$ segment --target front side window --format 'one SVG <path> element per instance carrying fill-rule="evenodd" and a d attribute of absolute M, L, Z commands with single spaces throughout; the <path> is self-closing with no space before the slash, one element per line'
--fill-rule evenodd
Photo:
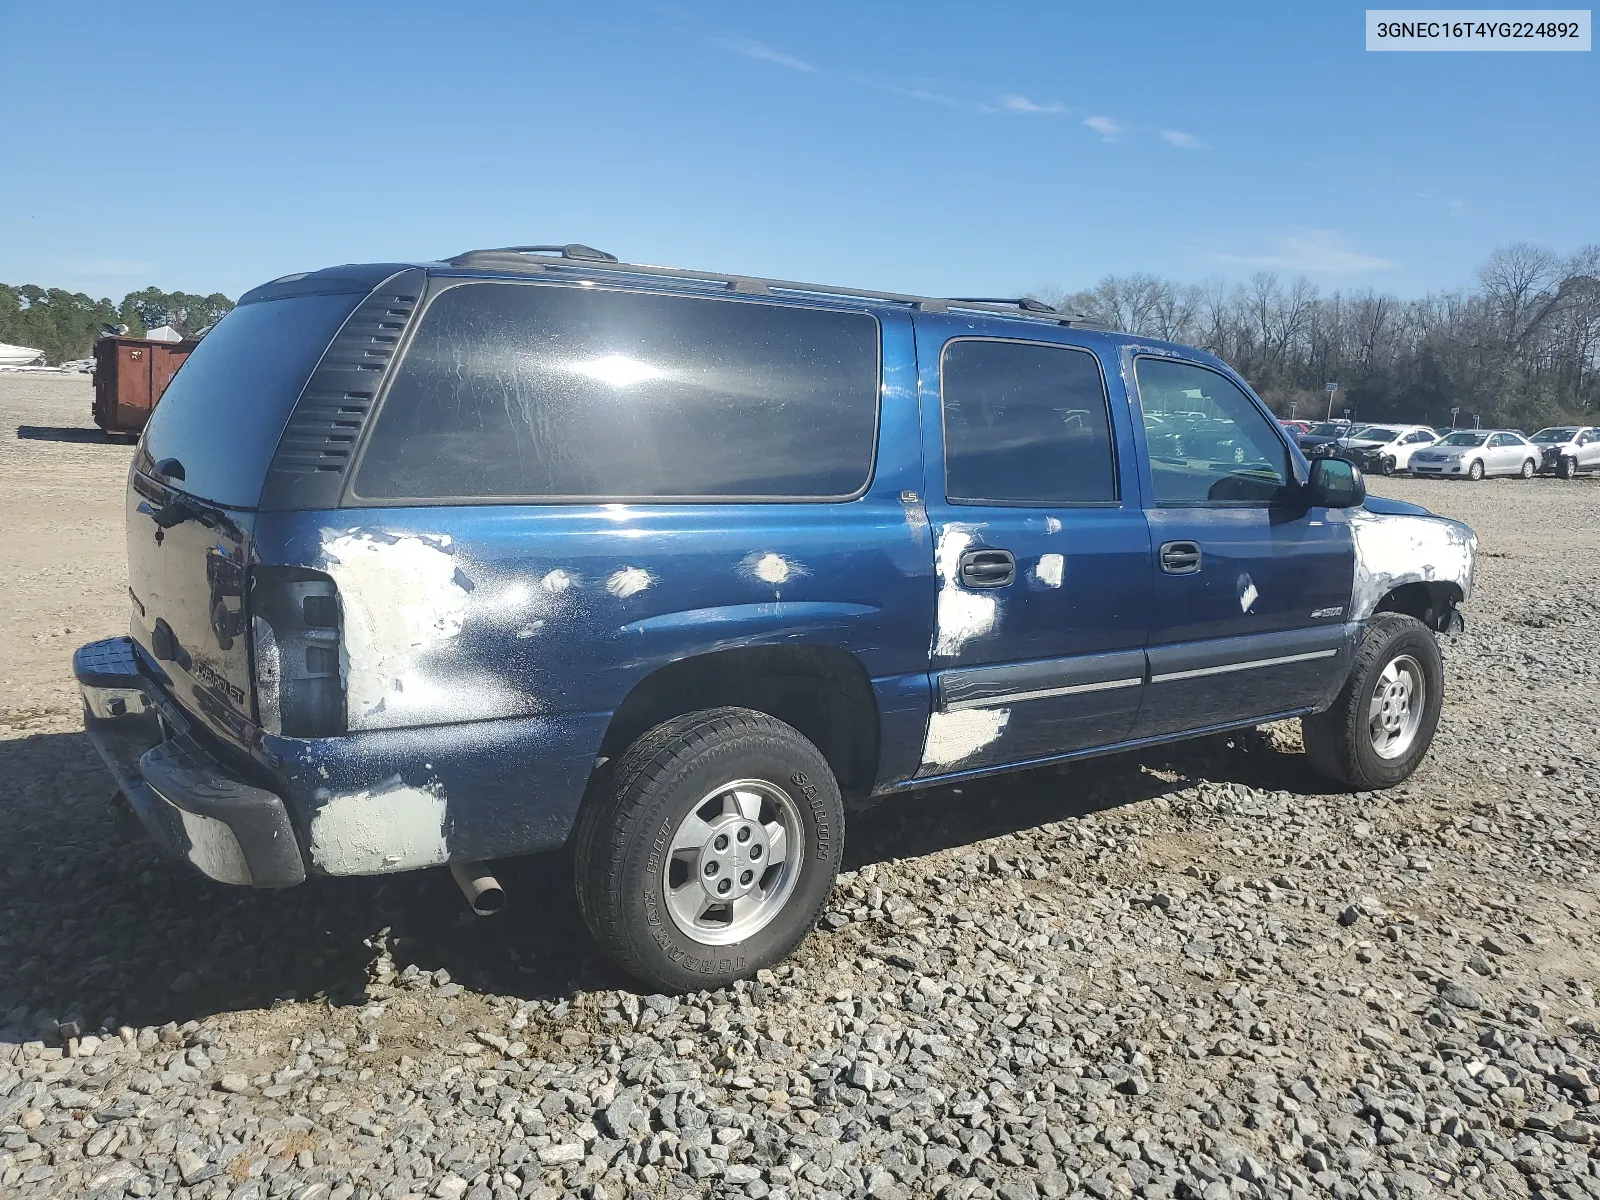
<path fill-rule="evenodd" d="M 1097 360 L 1087 351 L 1063 346 L 984 339 L 958 339 L 947 345 L 940 367 L 946 461 L 946 496 L 951 502 L 1035 505 L 1103 504 L 1117 501 L 1115 464 L 1105 388 Z"/>
<path fill-rule="evenodd" d="M 1292 479 L 1287 449 L 1270 422 L 1245 392 L 1221 373 L 1191 363 L 1151 357 L 1136 358 L 1135 370 L 1141 404 L 1146 414 L 1186 414 L 1182 420 L 1163 422 L 1160 433 L 1147 433 L 1154 501 L 1158 504 L 1182 504 L 1240 502 L 1268 503 L 1276 499 Z"/>
<path fill-rule="evenodd" d="M 592 288 L 476 282 L 450 288 L 432 302 L 385 398 L 356 476 L 355 495 L 366 500 L 505 498 L 529 500 L 843 499 L 859 493 L 871 478 L 880 374 L 878 321 L 867 313 Z"/>

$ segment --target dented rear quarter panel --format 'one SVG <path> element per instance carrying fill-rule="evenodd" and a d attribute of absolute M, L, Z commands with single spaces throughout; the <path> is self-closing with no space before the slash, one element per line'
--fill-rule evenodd
<path fill-rule="evenodd" d="M 865 496 L 844 503 L 678 504 L 468 504 L 259 514 L 253 543 L 257 561 L 326 570 L 339 585 L 346 646 L 345 676 L 351 733 L 330 739 L 266 738 L 264 744 L 310 847 L 313 868 L 332 873 L 367 873 L 550 848 L 564 842 L 612 714 L 638 683 L 669 662 L 748 645 L 832 646 L 853 655 L 873 682 L 882 726 L 880 782 L 912 775 L 928 712 L 927 645 L 933 606 L 933 553 L 917 493 L 921 480 L 914 355 L 907 318 L 881 313 L 884 345 L 879 435 L 874 475 Z M 426 836 L 434 819 L 441 837 Z"/>

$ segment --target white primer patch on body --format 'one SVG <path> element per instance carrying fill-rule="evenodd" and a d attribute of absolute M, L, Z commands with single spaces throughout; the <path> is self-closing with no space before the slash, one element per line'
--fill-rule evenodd
<path fill-rule="evenodd" d="M 646 570 L 628 565 L 611 574 L 606 583 L 606 590 L 614 596 L 625 599 L 645 590 L 655 582 L 654 577 Z"/>
<path fill-rule="evenodd" d="M 1259 593 L 1250 575 L 1245 573 L 1238 578 L 1238 594 L 1241 613 L 1248 613 L 1253 605 L 1259 598 Z"/>
<path fill-rule="evenodd" d="M 740 565 L 743 572 L 757 581 L 775 586 L 783 584 L 796 577 L 804 576 L 807 572 L 803 565 L 774 552 L 755 552 L 745 557 Z"/>
<path fill-rule="evenodd" d="M 241 847 L 231 828 L 220 820 L 178 809 L 181 822 L 190 842 L 188 860 L 206 876 L 219 882 L 237 885 L 248 885 L 251 881 L 251 874 Z"/>
<path fill-rule="evenodd" d="M 576 577 L 566 570 L 560 569 L 554 569 L 547 573 L 541 580 L 541 585 L 546 592 L 552 595 L 559 595 L 576 584 Z"/>
<path fill-rule="evenodd" d="M 445 863 L 448 855 L 444 831 L 447 803 L 436 783 L 422 788 L 404 785 L 397 776 L 375 788 L 354 794 L 333 796 L 313 817 L 310 832 L 310 851 L 313 862 L 329 875 L 362 875 L 408 870 Z"/>
<path fill-rule="evenodd" d="M 1050 553 L 1041 556 L 1034 572 L 1036 579 L 1049 588 L 1060 588 L 1064 573 L 1064 556 L 1058 553 Z"/>
<path fill-rule="evenodd" d="M 1045 532 L 1050 535 L 1061 531 L 1062 525 L 1060 519 L 1052 516 L 1045 517 Z"/>
<path fill-rule="evenodd" d="M 922 759 L 924 765 L 948 767 L 967 759 L 993 742 L 1001 735 L 1009 721 L 1009 708 L 973 708 L 952 712 L 934 712 L 930 718 Z"/>
<path fill-rule="evenodd" d="M 449 537 L 349 535 L 323 531 L 324 566 L 337 585 L 343 614 L 342 666 L 351 725 L 358 727 L 382 708 L 401 679 L 425 652 L 457 638 L 461 631 L 468 598 L 454 555 L 445 552 Z"/>
<path fill-rule="evenodd" d="M 995 596 L 979 594 L 965 589 L 959 583 L 960 559 L 972 542 L 977 525 L 950 523 L 940 533 L 935 559 L 940 582 L 937 610 L 934 654 L 943 657 L 955 657 L 967 641 L 992 631 L 998 619 L 998 605 Z"/>
<path fill-rule="evenodd" d="M 1448 519 L 1400 514 L 1379 514 L 1357 509 L 1348 513 L 1356 557 L 1349 620 L 1366 620 L 1386 594 L 1400 585 L 1416 582 L 1456 582 L 1465 597 L 1471 594 L 1475 568 L 1476 535 L 1465 525 Z"/>

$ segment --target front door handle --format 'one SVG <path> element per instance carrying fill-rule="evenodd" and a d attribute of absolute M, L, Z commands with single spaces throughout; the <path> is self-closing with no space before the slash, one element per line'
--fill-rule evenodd
<path fill-rule="evenodd" d="M 1160 546 L 1159 554 L 1162 571 L 1169 574 L 1189 574 L 1198 572 L 1201 566 L 1202 558 L 1200 547 L 1194 541 L 1173 541 L 1165 543 Z"/>
<path fill-rule="evenodd" d="M 969 588 L 980 589 L 990 589 L 1008 586 L 1014 581 L 1016 570 L 1014 557 L 1011 552 L 1004 550 L 984 549 L 964 552 L 959 561 L 959 573 L 962 584 Z"/>

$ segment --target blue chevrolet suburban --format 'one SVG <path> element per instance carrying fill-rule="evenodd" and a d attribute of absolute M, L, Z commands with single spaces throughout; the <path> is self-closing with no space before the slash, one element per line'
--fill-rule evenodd
<path fill-rule="evenodd" d="M 123 814 L 214 881 L 261 887 L 447 865 L 480 913 L 503 901 L 491 860 L 569 846 L 582 915 L 606 952 L 651 987 L 694 990 L 745 976 L 790 954 L 828 903 L 852 799 L 1297 717 L 1311 768 L 1357 790 L 1403 781 L 1429 749 L 1443 701 L 1438 633 L 1455 629 L 1474 573 L 1474 534 L 1421 508 L 1367 497 L 1359 471 L 1335 458 L 1309 463 L 1242 379 L 1208 352 L 1106 330 L 1032 300 L 938 299 L 636 265 L 578 245 L 473 251 L 444 262 L 347 266 L 284 277 L 253 290 L 204 338 L 164 395 L 139 443 L 125 491 L 131 635 L 82 646 L 74 659 L 90 735 L 118 780 Z"/>

